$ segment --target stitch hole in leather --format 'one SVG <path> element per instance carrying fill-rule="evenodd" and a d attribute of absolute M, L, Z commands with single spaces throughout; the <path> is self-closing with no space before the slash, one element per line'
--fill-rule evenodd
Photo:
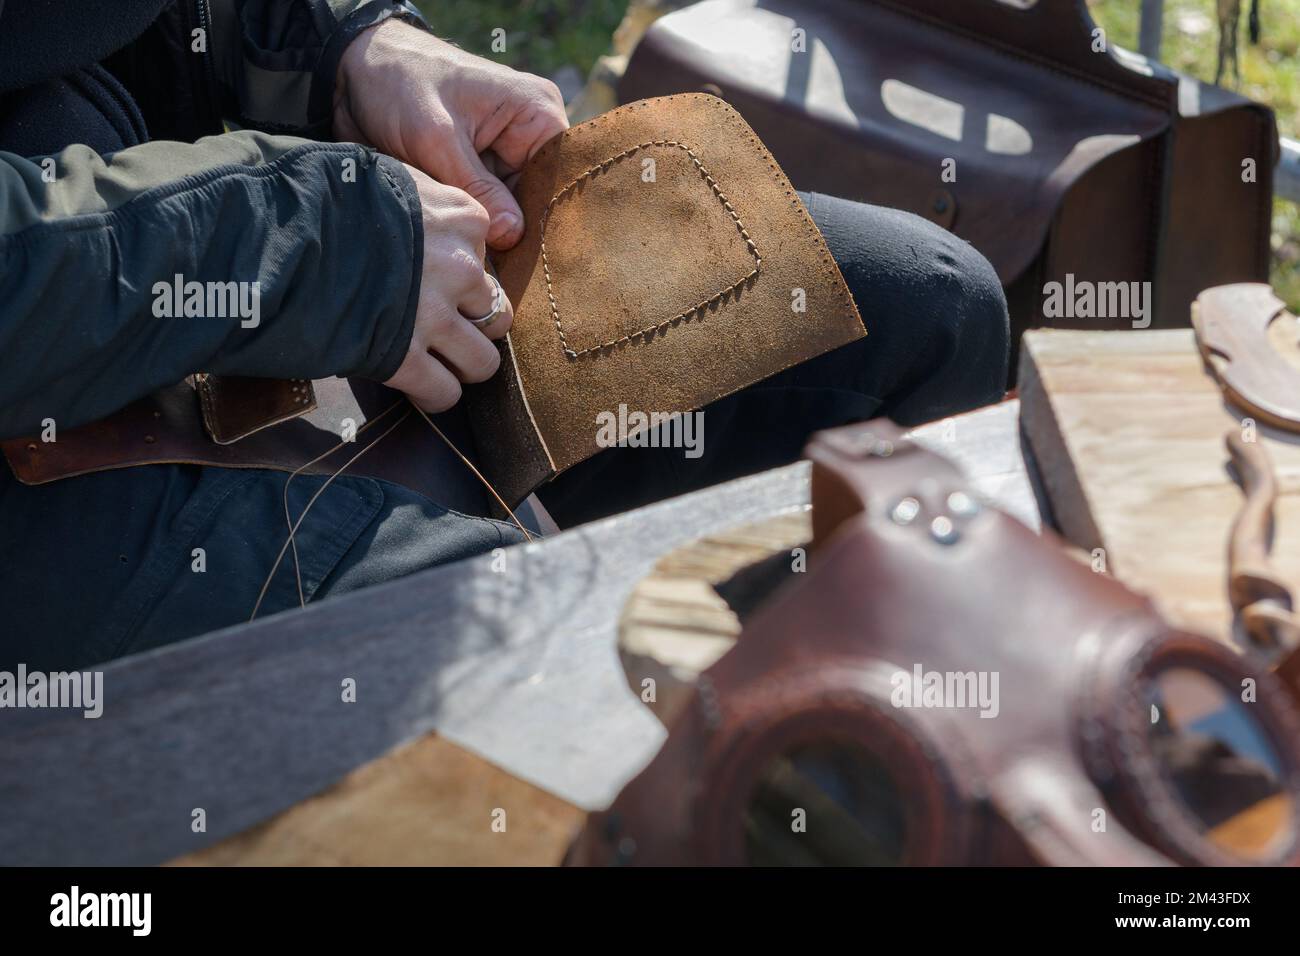
<path fill-rule="evenodd" d="M 541 258 L 551 312 L 562 349 L 570 359 L 622 345 L 650 341 L 684 322 L 715 312 L 761 270 L 761 255 L 715 176 L 686 144 L 662 140 L 639 144 L 598 163 L 561 189 L 548 205 L 541 223 Z"/>

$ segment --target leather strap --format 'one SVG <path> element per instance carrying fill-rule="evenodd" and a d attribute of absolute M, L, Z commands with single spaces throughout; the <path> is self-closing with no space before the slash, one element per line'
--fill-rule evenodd
<path fill-rule="evenodd" d="M 0 447 L 19 481 L 32 485 L 104 470 L 155 464 L 190 464 L 235 468 L 252 467 L 294 472 L 403 400 L 401 394 L 369 381 L 333 378 L 310 383 L 251 379 L 224 379 L 214 384 L 210 377 L 206 393 L 197 385 L 185 381 L 140 400 L 101 421 L 63 432 L 48 444 L 35 437 L 7 440 Z M 482 515 L 492 513 L 479 482 L 417 416 L 412 416 L 349 468 L 347 472 L 397 483 L 453 510 Z M 356 440 L 302 470 L 307 474 L 331 474 L 376 435 L 362 433 Z M 459 412 L 439 419 L 459 447 L 471 452 L 472 443 Z"/>

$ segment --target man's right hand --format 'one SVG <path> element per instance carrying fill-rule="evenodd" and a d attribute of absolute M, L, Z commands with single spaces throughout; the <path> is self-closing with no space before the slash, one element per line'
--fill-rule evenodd
<path fill-rule="evenodd" d="M 395 374 L 383 384 L 406 393 L 420 408 L 434 413 L 454 406 L 461 396 L 461 382 L 483 382 L 495 373 L 501 360 L 497 347 L 491 340 L 504 337 L 514 320 L 511 303 L 501 294 L 501 314 L 481 331 L 467 320 L 488 315 L 494 309 L 496 288 L 485 272 L 484 261 L 490 215 L 481 204 L 464 191 L 437 182 L 417 169 L 408 166 L 421 200 L 424 235 L 422 278 L 414 329 L 406 357 Z"/>

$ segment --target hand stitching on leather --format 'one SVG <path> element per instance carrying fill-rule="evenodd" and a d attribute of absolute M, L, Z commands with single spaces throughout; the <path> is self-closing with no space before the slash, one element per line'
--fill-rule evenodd
<path fill-rule="evenodd" d="M 646 336 L 702 311 L 755 278 L 761 269 L 762 257 L 743 223 L 715 179 L 693 150 L 682 143 L 671 140 L 657 140 L 637 144 L 588 169 L 563 187 L 552 197 L 542 217 L 540 251 L 544 276 L 553 319 L 566 356 L 573 360 L 585 354 L 606 349 L 641 336 Z M 661 322 L 600 344 L 577 350 L 569 345 L 559 313 L 546 246 L 546 228 L 553 208 L 584 181 L 645 149 L 656 146 L 671 147 L 683 150 L 733 221 L 749 253 L 755 260 L 754 268 L 744 276 L 688 309 Z"/>

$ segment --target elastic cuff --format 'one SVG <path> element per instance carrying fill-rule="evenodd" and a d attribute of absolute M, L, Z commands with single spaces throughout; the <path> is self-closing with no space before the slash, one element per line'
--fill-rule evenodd
<path fill-rule="evenodd" d="M 407 298 L 398 326 L 389 333 L 383 326 L 388 323 L 379 323 L 371 349 L 372 354 L 381 352 L 372 369 L 358 375 L 380 382 L 386 381 L 396 373 L 407 353 L 413 332 L 422 280 L 423 258 L 423 222 L 420 198 L 414 181 L 401 162 L 379 153 L 377 157 L 378 171 L 406 203 L 410 219 L 412 234 L 411 278 Z M 383 343 L 383 337 L 392 334 L 387 343 Z"/>
<path fill-rule="evenodd" d="M 317 138 L 331 137 L 335 89 L 339 64 L 345 50 L 360 33 L 390 18 L 397 18 L 429 31 L 429 26 L 415 9 L 403 3 L 377 2 L 368 4 L 354 11 L 343 20 L 329 37 L 313 71 L 308 103 L 308 126 L 305 134 Z"/>

